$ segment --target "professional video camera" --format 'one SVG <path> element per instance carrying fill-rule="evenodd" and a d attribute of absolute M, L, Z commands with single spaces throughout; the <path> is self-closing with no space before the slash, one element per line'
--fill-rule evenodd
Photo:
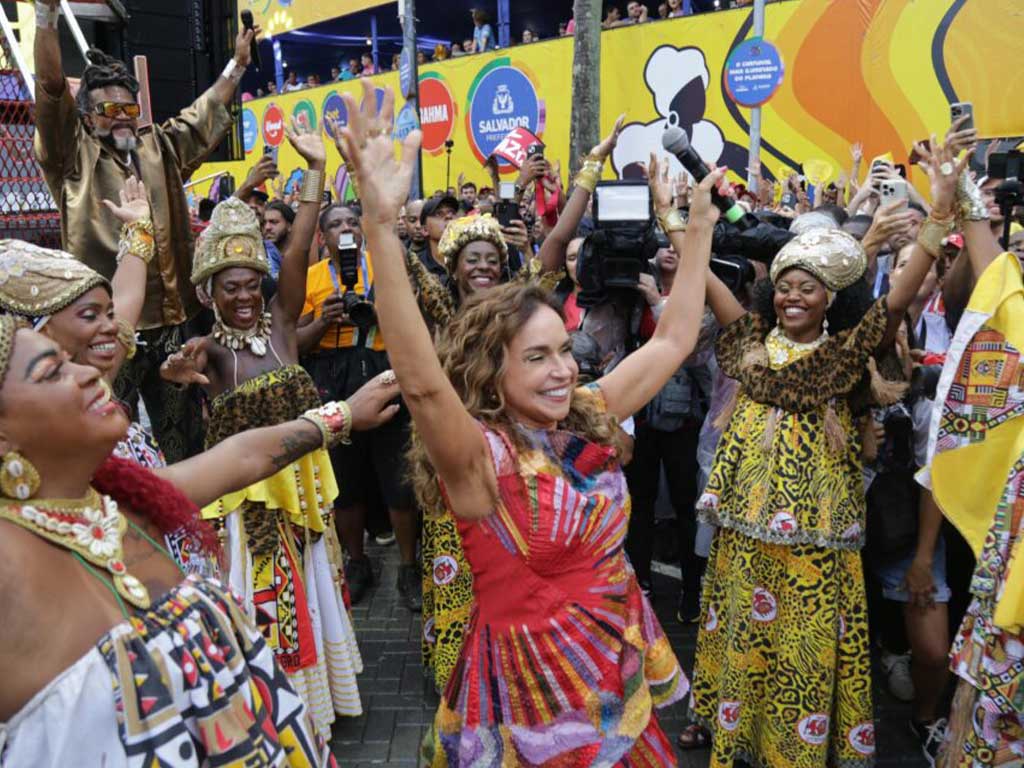
<path fill-rule="evenodd" d="M 359 249 L 352 234 L 344 233 L 339 236 L 338 251 L 338 260 L 340 271 L 340 280 L 345 289 L 342 299 L 344 310 L 352 322 L 359 328 L 369 328 L 376 324 L 376 317 L 375 308 L 372 301 L 356 292 L 355 288 L 359 279 Z M 364 281 L 364 288 L 370 287 Z"/>
<path fill-rule="evenodd" d="M 660 247 L 667 247 L 668 241 L 655 224 L 649 187 L 645 181 L 610 181 L 599 183 L 593 197 L 594 232 L 582 243 L 577 260 L 577 276 L 580 286 L 578 305 L 585 308 L 598 306 L 626 290 L 635 294 L 641 272 L 651 273 L 650 261 Z"/>

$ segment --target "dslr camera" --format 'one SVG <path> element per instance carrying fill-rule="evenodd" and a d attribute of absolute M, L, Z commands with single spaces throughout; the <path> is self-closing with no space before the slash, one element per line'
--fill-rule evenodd
<path fill-rule="evenodd" d="M 603 181 L 598 184 L 593 197 L 594 230 L 581 246 L 577 260 L 577 277 L 580 287 L 578 305 L 587 308 L 600 305 L 625 292 L 634 293 L 639 284 L 639 274 L 651 272 L 650 261 L 660 247 L 667 247 L 668 241 L 653 219 L 652 201 L 647 181 Z"/>
<path fill-rule="evenodd" d="M 339 279 L 345 290 L 342 296 L 344 310 L 354 325 L 360 328 L 369 328 L 376 324 L 376 314 L 374 305 L 372 301 L 356 292 L 355 288 L 359 279 L 359 249 L 352 234 L 343 232 L 339 237 L 338 248 Z"/>

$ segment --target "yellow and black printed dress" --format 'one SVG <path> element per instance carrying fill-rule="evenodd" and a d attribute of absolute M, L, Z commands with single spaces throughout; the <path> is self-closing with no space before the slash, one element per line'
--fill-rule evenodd
<path fill-rule="evenodd" d="M 344 594 L 341 548 L 332 525 L 331 511 L 337 488 L 327 451 L 319 448 L 266 479 L 219 499 L 202 510 L 204 518 L 220 520 L 225 532 L 227 559 L 226 578 L 268 641 L 276 659 L 306 703 L 318 734 L 328 738 L 336 714 L 356 717 L 363 713 L 356 677 L 363 668 Z M 321 404 L 317 389 L 305 370 L 294 364 L 255 376 L 212 400 L 207 449 L 240 431 L 284 423 Z"/>
<path fill-rule="evenodd" d="M 874 744 L 866 599 L 859 550 L 863 544 L 865 507 L 859 439 L 848 402 L 849 394 L 865 380 L 866 362 L 885 334 L 887 316 L 884 299 L 873 305 L 857 327 L 808 345 L 785 345 L 761 318 L 751 313 L 726 328 L 718 342 L 717 354 L 723 373 L 741 382 L 736 407 L 720 442 L 708 485 L 697 506 L 700 520 L 718 526 L 704 585 L 691 708 L 697 720 L 713 732 L 712 768 L 730 768 L 738 758 L 761 768 L 857 768 L 873 764 Z"/>

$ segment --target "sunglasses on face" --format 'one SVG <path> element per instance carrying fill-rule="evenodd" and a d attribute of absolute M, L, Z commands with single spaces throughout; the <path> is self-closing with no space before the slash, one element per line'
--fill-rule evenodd
<path fill-rule="evenodd" d="M 122 102 L 105 101 L 97 103 L 94 107 L 94 111 L 98 115 L 113 119 L 121 115 L 129 118 L 138 118 L 141 113 L 141 108 L 139 104 L 135 102 Z"/>

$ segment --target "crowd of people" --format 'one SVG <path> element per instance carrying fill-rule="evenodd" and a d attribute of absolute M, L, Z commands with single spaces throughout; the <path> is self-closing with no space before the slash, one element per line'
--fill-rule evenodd
<path fill-rule="evenodd" d="M 750 165 L 755 186 L 729 185 L 724 167 L 692 180 L 652 153 L 645 170 L 652 214 L 648 251 L 613 252 L 632 264 L 632 287 L 602 285 L 610 238 L 593 204 L 625 117 L 584 157 L 567 190 L 557 163 L 533 152 L 504 196 L 495 165 L 490 188 L 464 181 L 421 200 L 408 196 L 421 136 L 411 132 L 397 154 L 391 136 L 395 97 L 344 96 L 349 122 L 332 126 L 335 146 L 297 120 L 285 132 L 306 167 L 298 189 L 270 199 L 277 170 L 266 157 L 232 196 L 190 212 L 182 184 L 227 134 L 230 106 L 259 29 L 239 33 L 233 59 L 210 89 L 172 121 L 140 131 L 137 81 L 124 64 L 94 49 L 74 97 L 62 70 L 55 0 L 46 0 L 36 36 L 37 158 L 61 211 L 64 251 L 0 240 L 0 675 L 0 765 L 329 765 L 332 724 L 363 713 L 359 628 L 350 614 L 376 578 L 364 542 L 396 540 L 401 562 L 396 589 L 407 609 L 422 612 L 424 665 L 442 700 L 418 756 L 422 765 L 676 765 L 676 749 L 710 748 L 712 766 L 870 766 L 874 760 L 873 658 L 896 694 L 912 701 L 911 728 L 929 765 L 998 768 L 1024 762 L 1024 572 L 1018 558 L 1024 518 L 1024 212 L 995 177 L 969 169 L 978 139 L 963 119 L 914 150 L 925 195 L 904 184 L 910 200 L 882 198 L 903 177 L 891 158 L 877 157 L 864 174 L 858 145 L 848 175 L 828 185 Z M 652 561 L 668 552 L 680 571 L 677 621 L 697 628 L 695 665 L 684 672 L 651 606 Z M 328 152 L 339 152 L 355 182 L 355 200 L 324 202 Z M 661 728 L 656 711 L 687 699 L 690 723 L 674 745 Z M 654 511 L 663 486 L 676 518 L 662 529 Z M 735 199 L 744 215 L 720 215 Z"/>
<path fill-rule="evenodd" d="M 629 0 L 624 16 L 619 4 L 608 4 L 603 8 L 602 29 L 608 29 L 713 11 L 751 6 L 754 0 L 667 0 L 651 6 L 639 0 Z M 401 54 L 395 53 L 386 61 L 370 52 L 359 55 L 344 59 L 323 74 L 313 72 L 303 75 L 293 69 L 288 70 L 280 92 L 287 93 L 317 87 L 327 83 L 342 82 L 390 71 L 399 71 Z M 431 50 L 420 48 L 417 52 L 417 62 L 419 66 L 494 50 L 499 47 L 496 32 L 489 12 L 482 8 L 473 8 L 470 13 L 473 26 L 472 34 L 450 43 L 437 42 Z M 575 21 L 571 19 L 558 24 L 557 30 L 539 31 L 535 26 L 525 25 L 509 40 L 509 47 L 532 44 L 541 40 L 574 35 Z M 278 84 L 272 80 L 255 90 L 257 99 L 279 93 Z"/>

